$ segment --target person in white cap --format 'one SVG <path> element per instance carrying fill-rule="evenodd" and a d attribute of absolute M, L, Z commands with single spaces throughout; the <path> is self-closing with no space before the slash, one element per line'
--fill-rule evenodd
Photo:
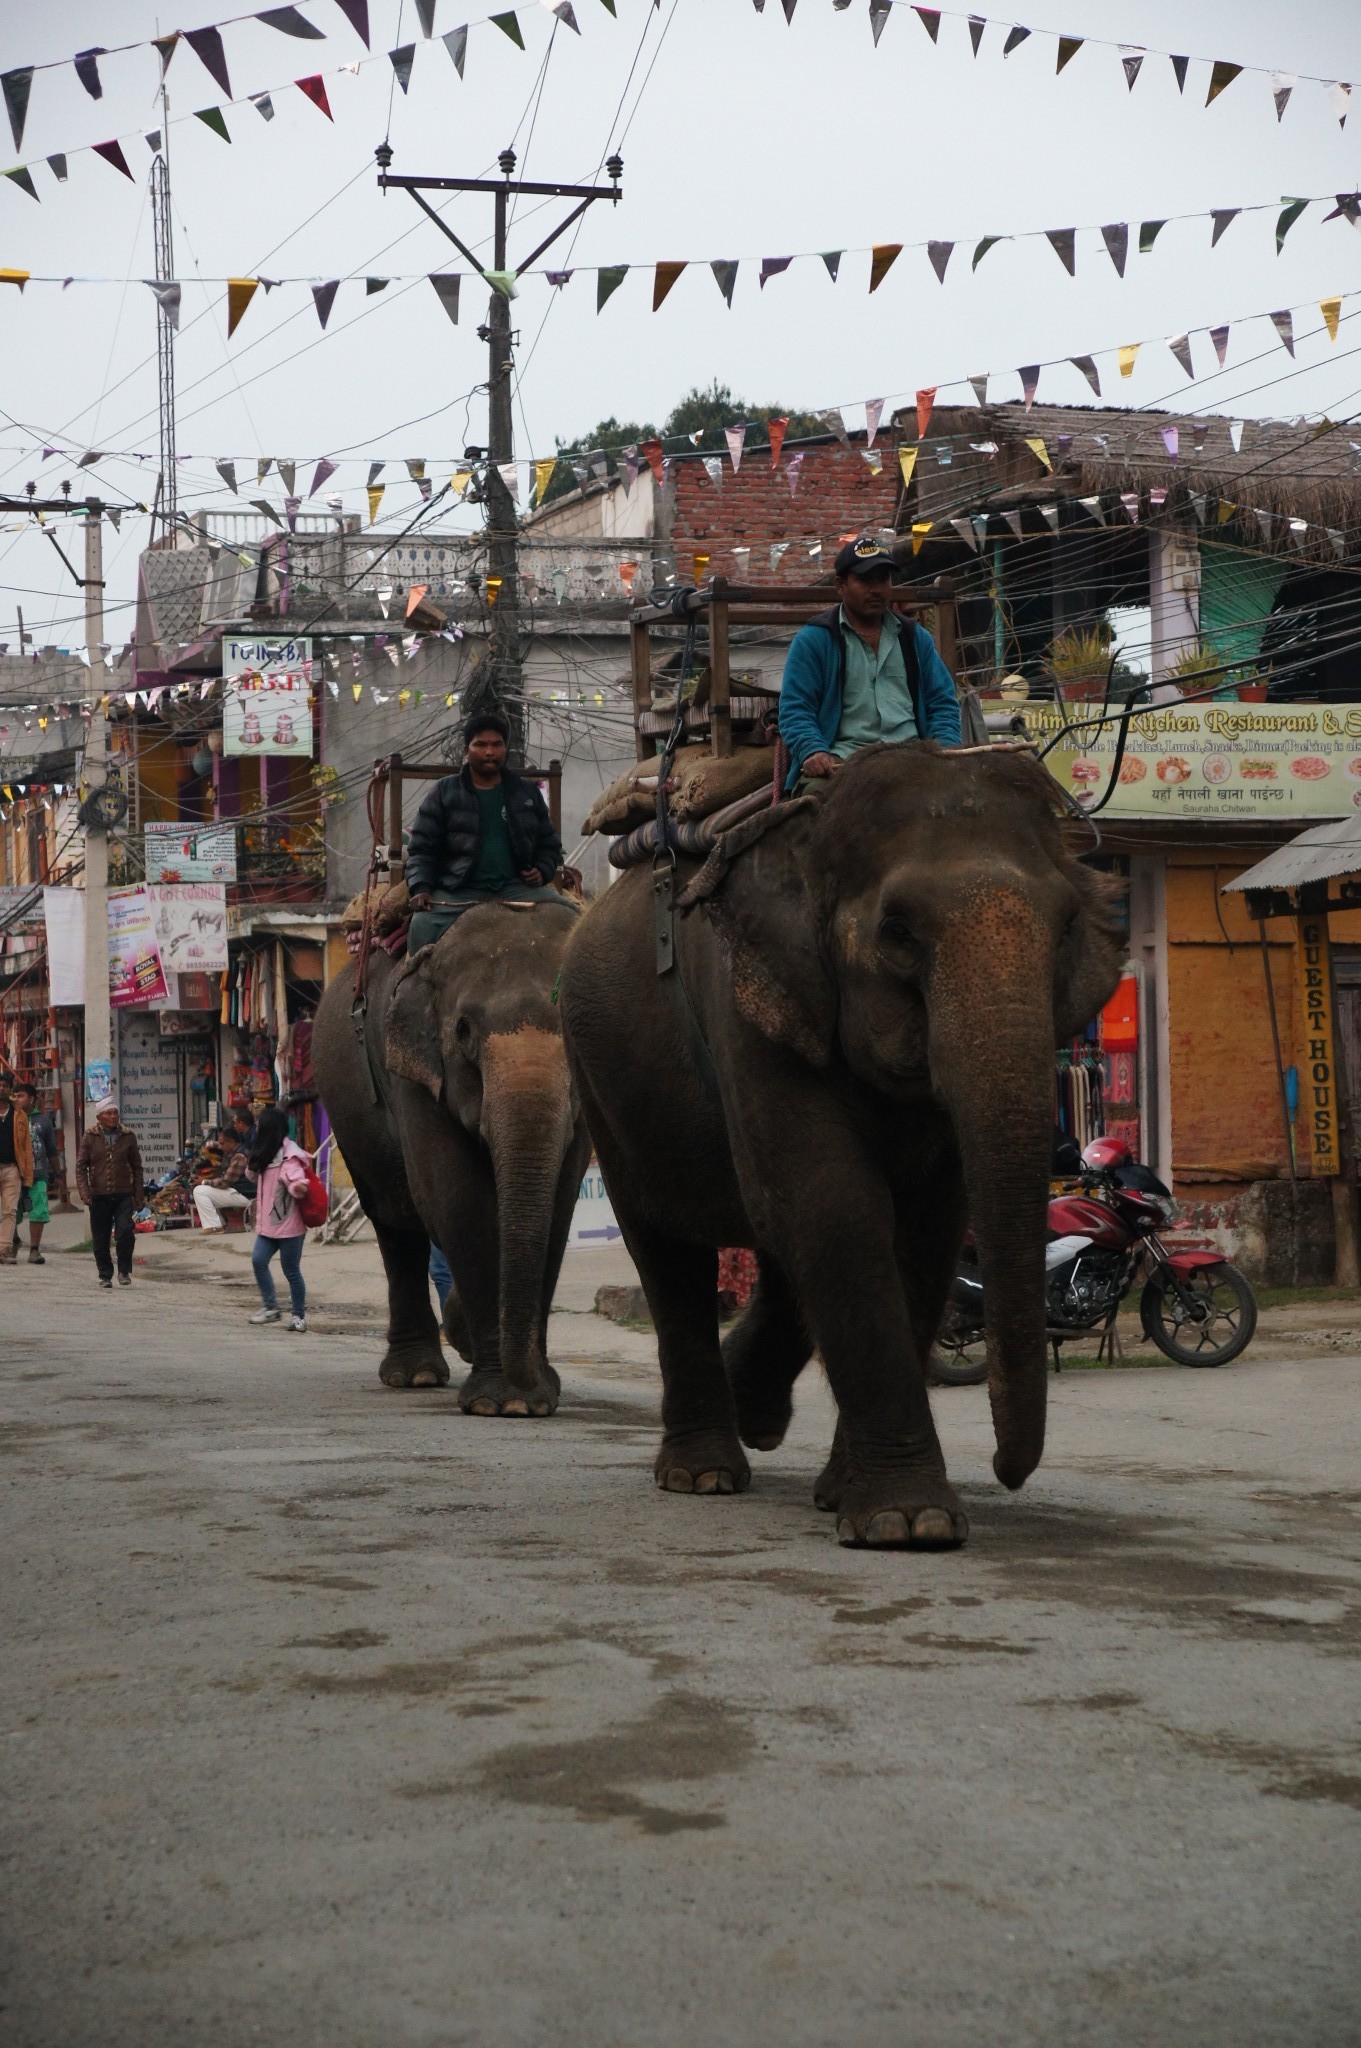
<path fill-rule="evenodd" d="M 139 1147 L 135 1134 L 121 1124 L 116 1099 L 110 1094 L 95 1105 L 95 1123 L 86 1130 L 77 1154 L 76 1177 L 78 1200 L 89 1208 L 93 1251 L 101 1288 L 112 1289 L 114 1273 L 110 1252 L 110 1236 L 114 1239 L 119 1287 L 131 1286 L 134 1241 L 133 1213 L 144 1204 L 144 1177 Z"/>

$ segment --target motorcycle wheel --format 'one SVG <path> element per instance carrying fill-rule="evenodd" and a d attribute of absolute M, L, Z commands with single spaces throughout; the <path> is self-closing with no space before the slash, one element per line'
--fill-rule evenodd
<path fill-rule="evenodd" d="M 1183 1295 L 1190 1301 L 1189 1311 L 1167 1271 L 1156 1271 L 1144 1286 L 1140 1306 L 1144 1332 L 1174 1362 L 1194 1367 L 1218 1367 L 1239 1356 L 1251 1341 L 1257 1324 L 1257 1303 L 1250 1283 L 1234 1265 L 1226 1262 L 1196 1271 L 1181 1283 Z"/>
<path fill-rule="evenodd" d="M 952 1344 L 943 1336 L 931 1350 L 928 1362 L 928 1379 L 947 1386 L 971 1386 L 983 1383 L 987 1378 L 986 1342 L 980 1333 L 971 1343 L 967 1340 Z"/>

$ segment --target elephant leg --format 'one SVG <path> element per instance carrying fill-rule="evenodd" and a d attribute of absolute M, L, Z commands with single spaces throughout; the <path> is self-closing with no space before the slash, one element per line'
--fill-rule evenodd
<path fill-rule="evenodd" d="M 663 1439 L 654 1466 L 655 1482 L 665 1491 L 728 1495 L 748 1488 L 751 1471 L 738 1439 L 735 1411 L 719 1348 L 717 1297 L 717 1253 L 712 1247 L 625 1227 L 626 1240 L 640 1276 L 657 1331 L 659 1360 L 663 1383 Z"/>
<path fill-rule="evenodd" d="M 545 1261 L 540 1307 L 540 1345 L 545 1360 L 548 1352 L 548 1323 L 581 1183 L 590 1159 L 590 1142 L 584 1130 L 570 1147 L 559 1177 Z"/>
<path fill-rule="evenodd" d="M 502 1368 L 500 1350 L 499 1237 L 495 1182 L 489 1163 L 469 1152 L 452 1187 L 445 1189 L 441 1218 L 455 1284 L 446 1307 L 446 1327 L 461 1355 L 470 1360 L 472 1368 L 458 1393 L 461 1411 L 478 1417 L 530 1413 L 522 1393 L 513 1387 Z M 547 1405 L 537 1412 L 552 1412 Z"/>
<path fill-rule="evenodd" d="M 442 1327 L 446 1338 L 451 1346 L 466 1363 L 473 1364 L 475 1360 L 471 1328 L 459 1296 L 457 1285 L 453 1284 L 447 1293 L 442 1313 Z"/>
<path fill-rule="evenodd" d="M 374 1226 L 384 1264 L 388 1290 L 389 1323 L 387 1348 L 379 1370 L 383 1384 L 395 1388 L 445 1386 L 451 1374 L 440 1347 L 439 1330 L 431 1305 L 428 1273 L 429 1241 L 423 1234 L 394 1228 L 375 1221 Z M 361 1199 L 371 1219 L 375 1213 L 360 1190 Z"/>
<path fill-rule="evenodd" d="M 759 1278 L 746 1309 L 722 1343 L 722 1358 L 735 1405 L 741 1439 L 748 1448 L 770 1451 L 782 1442 L 792 1416 L 792 1386 L 811 1355 L 812 1347 L 797 1302 L 782 1269 L 768 1253 L 758 1253 Z"/>

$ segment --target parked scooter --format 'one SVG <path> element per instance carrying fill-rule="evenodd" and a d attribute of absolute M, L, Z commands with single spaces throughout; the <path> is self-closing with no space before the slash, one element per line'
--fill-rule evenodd
<path fill-rule="evenodd" d="M 1176 1363 L 1204 1367 L 1221 1366 L 1239 1355 L 1253 1338 L 1257 1319 L 1257 1302 L 1248 1279 L 1214 1247 L 1167 1249 L 1157 1234 L 1173 1213 L 1170 1192 L 1148 1168 L 1134 1161 L 1124 1141 L 1108 1137 L 1093 1140 L 1080 1155 L 1070 1147 L 1080 1186 L 1051 1198 L 1048 1208 L 1050 1239 L 1045 1249 L 1049 1339 L 1058 1369 L 1060 1345 L 1093 1330 L 1113 1339 L 1116 1313 L 1143 1274 L 1140 1313 L 1145 1335 Z M 966 1242 L 929 1371 L 934 1380 L 951 1385 L 977 1384 L 986 1378 L 983 1282 L 971 1233 Z"/>

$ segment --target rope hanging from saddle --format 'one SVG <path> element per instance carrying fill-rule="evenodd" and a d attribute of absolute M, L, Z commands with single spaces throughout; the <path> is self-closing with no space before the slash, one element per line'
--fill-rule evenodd
<path fill-rule="evenodd" d="M 372 835 L 371 848 L 365 882 L 362 922 L 356 964 L 351 1015 L 361 1036 L 367 1005 L 368 977 L 374 938 L 373 884 L 376 876 L 378 852 L 383 826 L 384 800 L 389 781 L 387 761 L 380 759 L 375 765 L 366 796 L 366 812 Z"/>
<path fill-rule="evenodd" d="M 653 860 L 653 889 L 656 971 L 659 977 L 671 972 L 675 963 L 675 891 L 676 845 L 675 830 L 668 817 L 668 785 L 678 744 L 683 736 L 686 714 L 685 688 L 692 670 L 697 628 L 697 613 L 691 609 L 686 616 L 686 633 L 673 722 L 659 760 L 655 810 L 656 844 Z M 679 590 L 672 599 L 673 615 L 682 616 L 690 590 Z"/>

